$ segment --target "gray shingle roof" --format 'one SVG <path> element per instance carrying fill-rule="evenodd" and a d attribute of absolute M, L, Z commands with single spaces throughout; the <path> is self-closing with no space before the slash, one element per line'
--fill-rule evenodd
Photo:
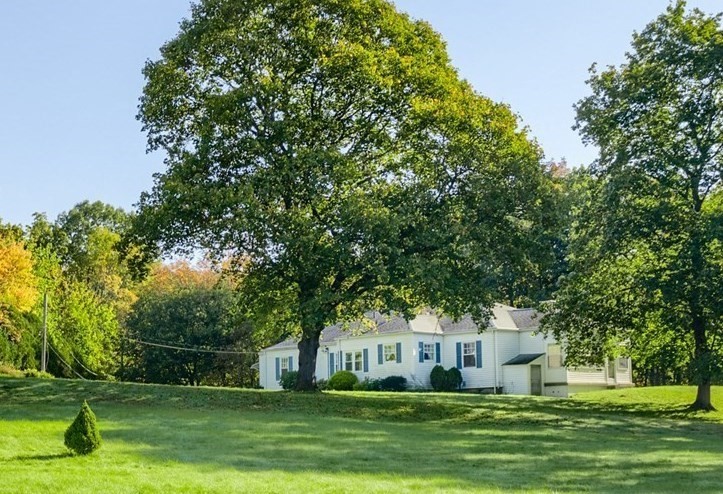
<path fill-rule="evenodd" d="M 510 315 L 518 329 L 531 329 L 539 327 L 541 318 L 544 315 L 540 312 L 531 308 L 524 308 L 522 309 L 513 309 L 509 311 Z"/>
<path fill-rule="evenodd" d="M 340 338 L 370 334 L 383 334 L 407 332 L 412 330 L 408 322 L 402 317 L 398 315 L 387 316 L 376 312 L 367 312 L 365 324 L 360 322 L 340 323 L 326 327 L 322 332 L 320 341 L 322 345 L 332 343 Z M 518 329 L 533 329 L 538 327 L 542 313 L 530 308 L 518 309 L 497 304 L 494 311 L 502 311 L 503 315 L 507 313 Z M 457 322 L 446 316 L 442 316 L 439 320 L 439 328 L 443 334 L 450 334 L 472 332 L 478 332 L 478 327 L 469 315 L 465 315 Z M 296 347 L 298 341 L 288 339 L 268 348 L 275 349 Z M 492 328 L 496 327 L 494 316 L 489 321 L 487 327 Z M 504 329 L 514 329 L 509 327 L 509 322 L 503 324 Z"/>
<path fill-rule="evenodd" d="M 339 323 L 326 327 L 322 332 L 320 340 L 321 345 L 333 342 L 342 337 L 355 336 L 366 334 L 386 334 L 410 331 L 408 322 L 402 316 L 392 315 L 391 317 L 383 315 L 377 312 L 370 312 L 365 314 L 368 321 L 363 324 L 361 322 Z M 266 349 L 276 349 L 296 347 L 298 342 L 290 338 Z"/>

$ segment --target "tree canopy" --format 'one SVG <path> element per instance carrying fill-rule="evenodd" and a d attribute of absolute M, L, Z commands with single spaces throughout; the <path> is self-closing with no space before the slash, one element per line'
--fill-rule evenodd
<path fill-rule="evenodd" d="M 365 310 L 397 311 L 408 315 L 421 305 L 432 305 L 454 316 L 469 312 L 482 319 L 495 298 L 497 267 L 501 259 L 511 259 L 517 237 L 529 231 L 538 189 L 543 180 L 538 147 L 528 139 L 511 110 L 476 94 L 452 67 L 442 39 L 428 24 L 410 19 L 384 0 L 259 1 L 204 0 L 195 6 L 176 37 L 161 48 L 161 58 L 145 65 L 146 82 L 138 115 L 148 134 L 149 149 L 165 151 L 167 170 L 158 176 L 153 191 L 143 195 L 137 228 L 169 249 L 204 247 L 220 257 L 231 255 L 242 278 L 241 292 L 254 325 L 300 338 L 299 389 L 311 389 L 320 332 L 328 323 L 361 317 Z"/>
<path fill-rule="evenodd" d="M 606 352 L 613 353 L 664 346 L 667 353 L 693 348 L 691 373 L 699 388 L 694 408 L 711 409 L 710 394 L 711 380 L 720 374 L 723 330 L 723 270 L 721 188 L 723 173 L 723 33 L 720 16 L 708 16 L 698 10 L 686 11 L 684 1 L 672 5 L 640 33 L 636 33 L 624 65 L 598 71 L 594 65 L 588 82 L 593 93 L 576 104 L 577 126 L 585 141 L 600 147 L 600 157 L 592 167 L 583 206 L 573 224 L 571 255 L 572 273 L 557 296 L 554 311 L 545 324 L 570 342 L 569 361 L 599 359 Z"/>

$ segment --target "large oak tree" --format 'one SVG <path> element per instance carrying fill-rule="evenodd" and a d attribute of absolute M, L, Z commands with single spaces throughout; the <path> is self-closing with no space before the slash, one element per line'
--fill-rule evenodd
<path fill-rule="evenodd" d="M 693 348 L 691 375 L 698 385 L 694 409 L 711 409 L 710 388 L 712 380 L 721 372 L 721 351 L 723 347 L 723 241 L 721 187 L 723 179 L 723 33 L 720 16 L 709 16 L 697 10 L 686 12 L 684 2 L 678 2 L 633 37 L 632 49 L 626 56 L 626 64 L 599 72 L 593 67 L 589 84 L 593 94 L 577 103 L 577 126 L 586 141 L 600 147 L 600 157 L 593 166 L 587 197 L 573 227 L 571 258 L 572 273 L 557 297 L 555 309 L 545 324 L 571 342 L 570 362 L 600 358 L 603 352 L 620 352 L 624 345 L 632 345 L 634 351 L 659 347 L 679 349 Z"/>
<path fill-rule="evenodd" d="M 195 6 L 176 37 L 161 48 L 161 59 L 147 63 L 139 116 L 148 135 L 149 149 L 165 151 L 167 169 L 157 176 L 153 191 L 142 196 L 136 229 L 167 249 L 207 249 L 220 257 L 234 257 L 236 271 L 242 274 L 241 295 L 256 326 L 299 338 L 299 389 L 311 389 L 320 334 L 326 324 L 360 317 L 365 310 L 397 311 L 407 315 L 426 304 L 456 316 L 468 311 L 482 320 L 493 302 L 497 268 L 504 259 L 514 259 L 515 244 L 534 227 L 537 196 L 543 178 L 538 147 L 530 142 L 509 109 L 476 94 L 451 66 L 443 41 L 426 23 L 410 19 L 384 0 L 204 0 Z"/>

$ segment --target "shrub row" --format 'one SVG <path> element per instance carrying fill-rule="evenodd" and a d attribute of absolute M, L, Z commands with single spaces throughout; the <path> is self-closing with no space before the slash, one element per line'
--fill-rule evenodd
<path fill-rule="evenodd" d="M 452 367 L 446 371 L 441 365 L 437 365 L 431 370 L 430 379 L 432 387 L 435 391 L 455 391 L 459 389 L 462 383 L 462 376 L 460 371 L 456 367 Z"/>
<path fill-rule="evenodd" d="M 372 379 L 366 378 L 362 381 L 354 385 L 353 390 L 358 391 L 405 391 L 407 387 L 407 381 L 405 377 L 401 376 L 387 376 L 389 377 L 378 379 Z"/>

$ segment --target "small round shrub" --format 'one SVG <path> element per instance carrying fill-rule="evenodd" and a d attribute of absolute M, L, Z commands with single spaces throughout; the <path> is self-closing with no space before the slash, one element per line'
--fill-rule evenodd
<path fill-rule="evenodd" d="M 448 391 L 447 386 L 448 381 L 447 376 L 447 372 L 442 365 L 435 365 L 430 374 L 430 380 L 432 388 L 436 391 Z"/>
<path fill-rule="evenodd" d="M 354 385 L 358 382 L 357 376 L 353 373 L 349 371 L 342 370 L 337 372 L 332 375 L 328 381 L 328 388 L 332 390 L 343 391 L 349 391 L 353 390 Z"/>
<path fill-rule="evenodd" d="M 451 367 L 447 372 L 448 385 L 450 391 L 454 391 L 459 390 L 463 380 L 462 375 L 460 370 L 455 367 Z"/>
<path fill-rule="evenodd" d="M 298 371 L 289 371 L 282 375 L 279 381 L 280 384 L 284 390 L 292 390 L 296 388 L 298 377 Z"/>
<path fill-rule="evenodd" d="M 381 391 L 405 391 L 407 386 L 407 379 L 402 376 L 389 376 L 381 379 L 380 385 Z"/>
<path fill-rule="evenodd" d="M 65 446 L 73 452 L 80 455 L 87 455 L 98 449 L 101 445 L 101 437 L 98 430 L 96 417 L 85 400 L 78 414 L 73 422 L 65 432 L 64 439 Z"/>

